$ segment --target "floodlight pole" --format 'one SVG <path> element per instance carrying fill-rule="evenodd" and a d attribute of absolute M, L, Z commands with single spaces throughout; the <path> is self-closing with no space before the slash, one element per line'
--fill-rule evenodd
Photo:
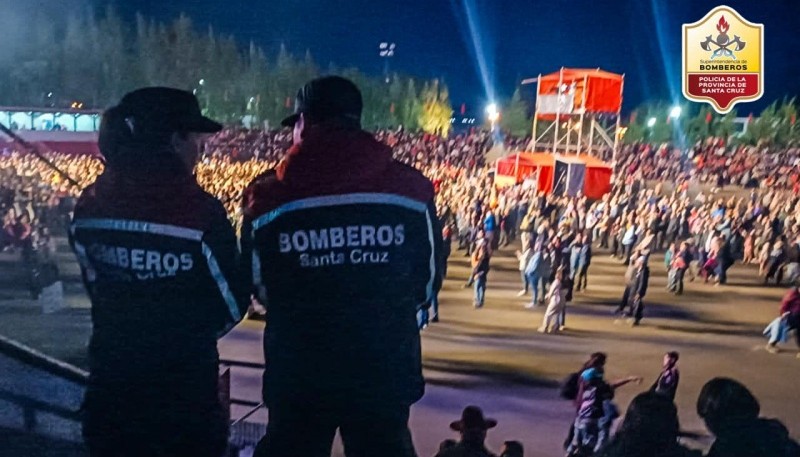
<path fill-rule="evenodd" d="M 621 124 L 621 110 L 623 94 L 624 84 L 624 79 L 625 75 L 623 74 L 622 76 L 620 92 L 620 102 L 619 107 L 617 113 L 616 125 L 614 135 L 614 144 L 612 152 L 612 173 L 616 176 L 616 170 L 617 166 L 616 159 L 618 151 L 619 143 L 619 132 Z"/>
<path fill-rule="evenodd" d="M 582 103 L 579 124 L 579 128 L 578 139 L 577 144 L 576 155 L 580 155 L 580 149 L 582 142 L 582 136 L 583 132 L 584 120 L 586 108 L 586 96 L 588 89 L 588 75 L 584 75 L 584 82 L 582 90 Z"/>
<path fill-rule="evenodd" d="M 538 76 L 536 84 L 536 94 L 534 116 L 533 120 L 532 133 L 532 143 L 531 152 L 535 152 L 537 145 L 537 126 L 539 110 L 539 101 L 540 93 L 539 95 L 540 85 L 540 80 L 542 76 L 541 73 Z"/>
<path fill-rule="evenodd" d="M 567 120 L 567 131 L 566 138 L 565 155 L 569 154 L 571 136 L 572 126 L 572 120 L 570 115 Z"/>
<path fill-rule="evenodd" d="M 556 109 L 554 138 L 552 152 L 554 155 L 556 152 L 559 140 L 558 133 L 559 135 L 560 111 L 560 95 L 561 87 L 563 83 L 563 66 L 559 71 L 559 81 L 556 92 L 556 100 L 557 104 Z"/>

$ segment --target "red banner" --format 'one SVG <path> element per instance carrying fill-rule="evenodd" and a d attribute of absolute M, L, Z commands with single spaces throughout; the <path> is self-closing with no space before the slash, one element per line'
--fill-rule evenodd
<path fill-rule="evenodd" d="M 720 73 L 716 74 L 706 73 L 700 74 L 687 74 L 688 80 L 687 93 L 693 97 L 705 97 L 713 99 L 723 110 L 727 109 L 733 100 L 737 98 L 753 97 L 759 93 L 760 89 L 759 79 L 760 75 L 756 74 L 740 74 Z"/>

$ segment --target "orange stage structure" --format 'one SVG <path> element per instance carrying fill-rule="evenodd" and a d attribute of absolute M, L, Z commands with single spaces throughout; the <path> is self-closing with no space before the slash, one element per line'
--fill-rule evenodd
<path fill-rule="evenodd" d="M 537 84 L 536 108 L 533 119 L 531 143 L 528 148 L 531 152 L 521 152 L 499 160 L 496 169 L 496 181 L 501 185 L 521 182 L 526 179 L 533 179 L 540 191 L 573 194 L 580 192 L 592 198 L 598 198 L 610 190 L 619 144 L 620 115 L 623 96 L 624 76 L 598 69 L 574 69 L 562 68 L 557 72 L 522 81 L 522 84 Z M 608 164 L 597 158 L 599 151 L 612 149 L 612 162 Z"/>

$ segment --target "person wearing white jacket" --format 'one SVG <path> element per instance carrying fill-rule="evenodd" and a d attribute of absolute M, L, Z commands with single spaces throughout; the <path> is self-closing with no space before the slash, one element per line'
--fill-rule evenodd
<path fill-rule="evenodd" d="M 551 285 L 546 298 L 548 305 L 544 315 L 542 325 L 538 330 L 540 333 L 558 333 L 561 324 L 559 317 L 563 308 L 565 305 L 567 289 L 562 287 L 565 272 L 563 268 L 559 268 L 556 273 L 555 278 Z"/>
<path fill-rule="evenodd" d="M 527 294 L 529 289 L 530 284 L 528 276 L 525 270 L 530 260 L 534 253 L 533 246 L 529 244 L 524 246 L 524 252 L 516 251 L 516 256 L 519 261 L 519 269 L 521 276 L 523 287 L 516 296 L 522 297 Z M 534 283 L 533 287 L 537 287 L 539 285 Z"/>

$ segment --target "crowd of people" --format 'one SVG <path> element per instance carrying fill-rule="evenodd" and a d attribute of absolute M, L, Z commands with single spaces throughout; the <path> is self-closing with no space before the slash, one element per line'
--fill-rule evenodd
<path fill-rule="evenodd" d="M 592 287 L 590 268 L 594 254 L 602 249 L 628 267 L 624 279 L 625 286 L 616 312 L 635 326 L 646 316 L 645 300 L 651 271 L 650 256 L 663 251 L 669 291 L 682 295 L 686 277 L 725 286 L 729 269 L 737 263 L 757 263 L 764 284 L 794 284 L 800 277 L 800 198 L 796 195 L 800 150 L 774 151 L 748 147 L 727 148 L 711 141 L 684 152 L 667 146 L 625 145 L 617 158 L 621 173 L 611 192 L 595 202 L 581 195 L 559 196 L 541 192 L 526 183 L 502 188 L 493 185 L 491 165 L 484 160 L 493 140 L 487 132 L 475 132 L 448 138 L 386 130 L 374 133 L 377 139 L 393 147 L 395 158 L 422 171 L 434 183 L 437 210 L 444 229 L 445 254 L 442 267 L 445 272 L 450 248 L 470 258 L 472 270 L 464 287 L 474 287 L 474 308 L 486 305 L 493 252 L 512 245 L 519 261 L 520 289 L 526 308 L 546 307 L 539 332 L 556 333 L 566 330 L 567 308 L 574 295 Z M 669 374 L 677 361 L 677 354 L 668 354 L 664 372 L 650 393 L 635 398 L 616 437 L 610 437 L 614 411 L 610 405 L 614 389 L 640 379 L 634 378 L 608 383 L 603 378 L 604 356 L 594 355 L 577 377 L 576 418 L 565 447 L 575 455 L 619 456 L 624 455 L 693 455 L 677 447 L 677 417 L 674 405 L 662 399 L 673 395 L 678 378 Z M 51 242 L 49 230 L 65 226 L 74 196 L 104 170 L 100 159 L 90 156 L 47 154 L 48 160 L 80 183 L 77 187 L 33 155 L 13 152 L 0 155 L 0 207 L 3 217 L 0 248 L 47 254 Z M 240 196 L 249 182 L 278 163 L 292 139 L 290 132 L 235 129 L 225 129 L 205 143 L 205 155 L 194 171 L 200 186 L 223 202 L 232 221 L 240 220 Z M 758 407 L 754 399 L 740 418 L 729 392 L 747 390 L 731 380 L 711 381 L 698 400 L 698 412 L 718 438 L 729 432 L 723 420 L 757 421 Z M 794 288 L 780 310 L 778 327 L 767 346 L 774 352 L 788 330 L 800 330 L 800 291 Z M 471 408 L 452 428 L 462 433 L 462 443 L 479 443 L 493 423 Z M 748 195 L 738 193 L 723 199 L 715 193 L 690 192 L 697 182 L 720 188 L 729 183 L 751 188 Z M 421 310 L 419 322 L 421 330 L 440 319 L 437 296 L 429 309 Z M 461 443 L 444 442 L 440 456 L 474 455 L 454 452 Z M 523 455 L 518 442 L 508 442 L 503 455 Z M 674 185 L 648 188 L 644 182 L 657 179 Z M 650 454 L 641 449 L 664 449 L 664 453 Z M 637 449 L 638 454 L 619 453 L 626 449 Z M 520 148 L 526 141 L 508 142 Z M 651 444 L 669 442 L 666 448 Z M 659 436 L 649 441 L 642 437 Z"/>
<path fill-rule="evenodd" d="M 614 400 L 616 390 L 628 384 L 641 384 L 644 378 L 633 376 L 613 381 L 605 379 L 606 353 L 598 352 L 592 354 L 587 362 L 564 381 L 560 392 L 562 397 L 573 402 L 576 417 L 569 427 L 564 447 L 568 457 L 703 457 L 703 452 L 685 446 L 681 441 L 690 435 L 681 429 L 674 401 L 680 380 L 677 351 L 664 354 L 662 370 L 648 389 L 636 395 L 623 416 Z M 787 428 L 780 421 L 760 417 L 760 404 L 748 388 L 734 379 L 717 377 L 710 380 L 704 385 L 696 401 L 696 412 L 716 439 L 706 457 L 773 456 L 800 456 L 800 445 L 791 439 Z M 485 443 L 488 431 L 498 425 L 496 420 L 484 417 L 483 411 L 478 406 L 468 406 L 463 410 L 461 419 L 450 424 L 450 428 L 460 434 L 460 440 L 444 439 L 435 457 L 496 457 Z M 505 441 L 499 457 L 520 457 L 525 454 L 522 445 L 516 441 Z M 613 434 L 614 426 L 621 416 L 622 422 Z"/>
<path fill-rule="evenodd" d="M 732 185 L 747 188 L 772 188 L 787 189 L 797 193 L 800 189 L 798 178 L 800 174 L 800 148 L 795 146 L 782 148 L 766 146 L 728 145 L 721 139 L 710 138 L 687 149 L 676 148 L 668 144 L 656 145 L 644 143 L 624 145 L 616 159 L 620 170 L 631 175 L 638 174 L 646 180 L 658 180 L 679 182 L 690 179 L 700 183 L 707 183 L 717 188 Z M 612 160 L 610 154 L 606 154 L 606 160 Z"/>

